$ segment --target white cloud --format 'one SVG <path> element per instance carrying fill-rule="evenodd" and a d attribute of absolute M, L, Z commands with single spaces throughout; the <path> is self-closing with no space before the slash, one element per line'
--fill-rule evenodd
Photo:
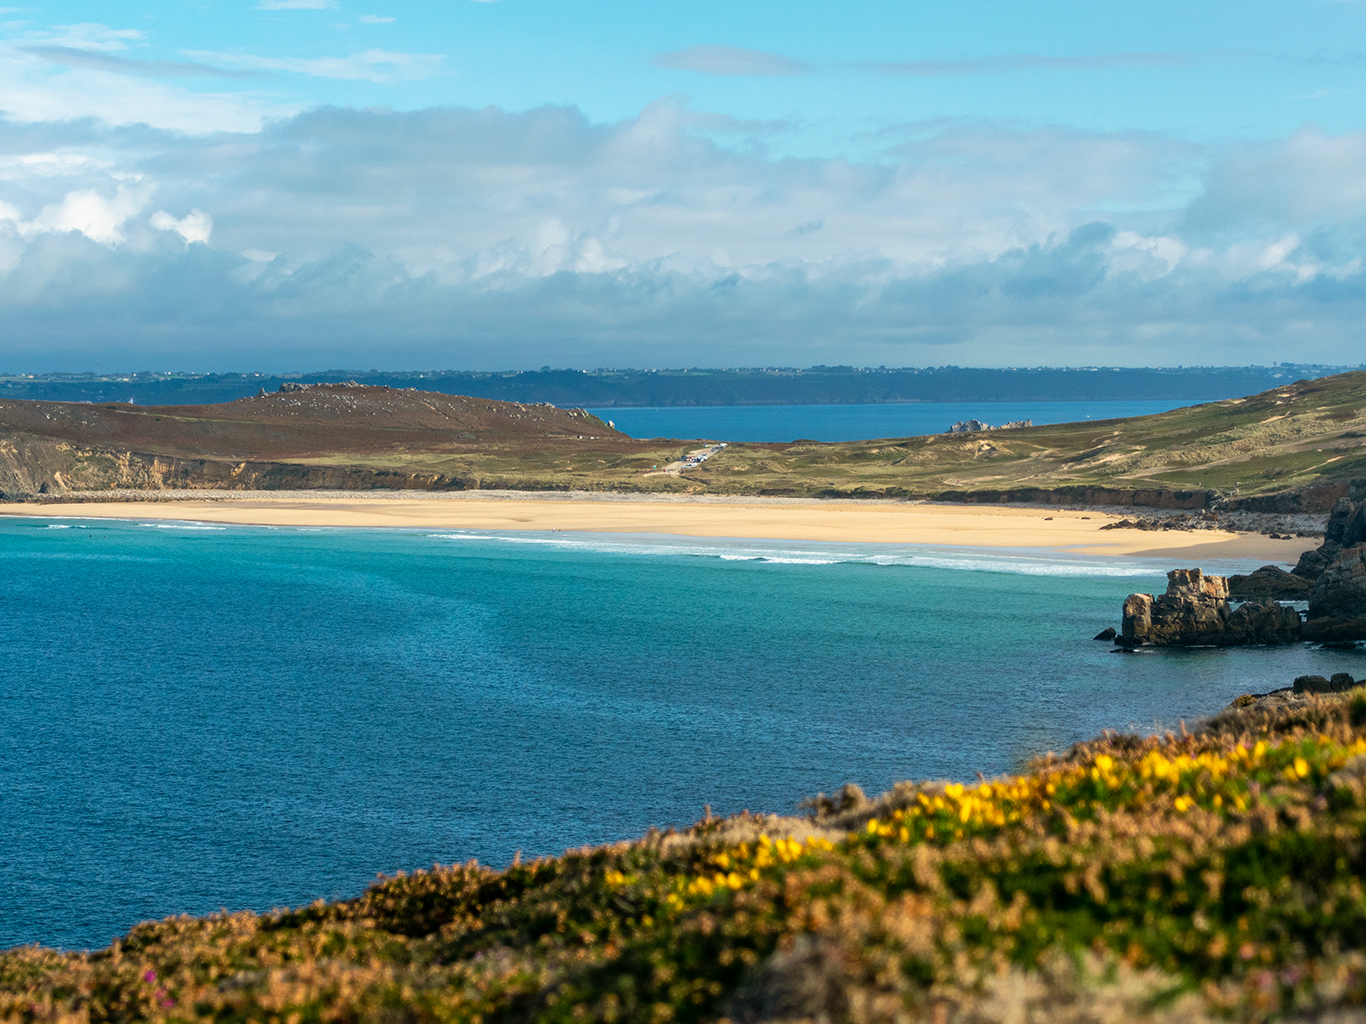
<path fill-rule="evenodd" d="M 137 191 L 121 188 L 108 198 L 93 190 L 70 191 L 58 202 L 44 206 L 35 219 L 17 224 L 19 232 L 25 239 L 49 232 L 77 232 L 103 245 L 113 245 L 126 241 L 122 229 L 125 222 L 143 208 L 145 200 Z"/>
<path fill-rule="evenodd" d="M 209 215 L 196 208 L 184 217 L 177 219 L 162 209 L 152 215 L 149 222 L 153 228 L 162 231 L 175 231 L 188 243 L 208 243 L 213 229 L 213 221 Z"/>
<path fill-rule="evenodd" d="M 385 337 L 384 359 L 446 365 L 865 362 L 889 363 L 1093 362 L 1132 363 L 1351 358 L 1366 309 L 1366 137 L 1306 131 L 1256 146 L 1213 147 L 1151 135 L 947 124 L 906 126 L 875 161 L 771 159 L 759 148 L 728 149 L 693 133 L 710 119 L 666 101 L 618 123 L 593 124 L 573 108 L 399 111 L 323 109 L 233 134 L 199 135 L 79 122 L 0 126 L 0 314 L 9 329 L 0 349 L 17 366 L 16 345 L 75 345 L 92 322 L 125 347 L 174 336 L 230 362 L 247 356 L 241 337 L 260 338 L 262 358 L 373 362 L 374 338 Z"/>
<path fill-rule="evenodd" d="M 395 22 L 397 18 L 390 16 L 368 15 L 361 15 L 358 20 L 363 23 L 376 25 L 381 24 L 387 24 Z"/>
<path fill-rule="evenodd" d="M 127 49 L 129 42 L 142 40 L 145 33 L 135 29 L 115 29 L 99 23 L 80 23 L 76 24 L 56 26 L 50 31 L 30 33 L 30 39 L 52 45 L 99 51 L 115 51 Z"/>
<path fill-rule="evenodd" d="M 248 68 L 288 72 L 341 80 L 363 80 L 379 83 L 401 80 L 423 79 L 439 72 L 444 54 L 415 54 L 376 49 L 371 49 L 344 57 L 310 58 L 271 57 L 262 55 L 190 51 L 190 55 L 223 63 L 236 64 Z"/>
<path fill-rule="evenodd" d="M 21 47 L 22 52 L 33 55 L 52 63 L 73 68 L 85 68 L 139 77 L 162 78 L 189 77 L 253 78 L 264 76 L 259 72 L 239 71 L 214 67 L 200 63 L 158 60 L 137 60 L 98 51 L 66 46 L 38 45 Z"/>
<path fill-rule="evenodd" d="M 1260 223 L 1273 230 L 1280 228 L 1300 228 L 1310 224 L 1353 220 L 1366 216 L 1366 131 L 1331 136 L 1312 126 L 1299 129 L 1284 140 L 1228 147 L 1212 165 L 1205 194 L 1190 209 L 1189 226 L 1207 231 L 1242 230 L 1250 223 Z"/>
<path fill-rule="evenodd" d="M 66 177 L 93 169 L 97 170 L 113 166 L 111 161 L 99 159 L 88 154 L 79 152 L 31 152 L 0 158 L 0 177 L 12 180 L 34 175 L 45 177 Z"/>
<path fill-rule="evenodd" d="M 300 105 L 282 102 L 277 97 L 246 91 L 229 93 L 193 91 L 165 79 L 183 76 L 264 77 L 261 70 L 216 68 L 191 62 L 142 61 L 116 52 L 142 36 L 139 31 L 88 25 L 65 26 L 60 31 L 25 34 L 20 45 L 0 46 L 0 103 L 6 116 L 18 122 L 37 123 L 62 122 L 90 118 L 116 125 L 144 123 L 155 127 L 202 134 L 218 131 L 255 131 L 264 121 L 297 114 Z"/>

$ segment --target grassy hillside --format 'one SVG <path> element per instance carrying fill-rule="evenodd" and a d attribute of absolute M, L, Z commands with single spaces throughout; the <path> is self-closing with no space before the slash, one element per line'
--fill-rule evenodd
<path fill-rule="evenodd" d="M 459 472 L 510 482 L 537 480 L 553 486 L 592 489 L 674 489 L 733 494 L 875 494 L 931 497 L 1037 489 L 1102 488 L 1114 490 L 1189 491 L 1212 490 L 1242 497 L 1298 489 L 1366 476 L 1366 372 L 1356 372 L 1288 386 L 1254 396 L 1180 409 L 1154 416 L 980 433 L 837 443 L 735 444 L 680 480 L 644 475 L 636 458 L 626 457 L 619 444 L 589 444 L 575 452 L 488 447 L 444 455 L 404 455 L 384 463 Z"/>
<path fill-rule="evenodd" d="M 1225 713 L 1195 735 L 1161 738 L 1107 737 L 1035 763 L 1023 775 L 969 785 L 903 784 L 874 802 L 852 791 L 819 802 L 814 819 L 735 818 L 700 823 L 691 830 L 494 870 L 472 863 L 383 880 L 355 900 L 257 916 L 244 913 L 142 924 L 108 950 L 67 955 L 32 947 L 0 954 L 0 1019 L 12 1021 L 303 1021 L 622 1022 L 812 1020 L 951 1022 L 1359 1019 L 1318 1015 L 1366 1002 L 1366 691 L 1272 699 Z"/>
<path fill-rule="evenodd" d="M 709 488 L 901 491 L 918 494 L 1073 488 L 1180 490 L 1210 489 L 1243 496 L 1309 487 L 1331 481 L 1366 477 L 1366 371 L 1294 384 L 1254 396 L 1180 409 L 1154 416 L 1003 431 L 831 445 L 733 446 L 691 476 Z"/>
<path fill-rule="evenodd" d="M 653 472 L 690 447 L 682 442 L 629 439 L 584 413 L 379 388 L 341 389 L 350 410 L 318 404 L 334 387 L 313 389 L 314 407 L 289 412 L 290 393 L 187 409 L 87 406 L 57 403 L 0 402 L 0 490 L 21 490 L 42 480 L 55 490 L 125 486 L 372 486 L 677 491 L 729 494 L 905 496 L 977 500 L 1034 499 L 1045 491 L 1083 501 L 1127 503 L 1202 505 L 1214 494 L 1244 498 L 1339 485 L 1366 477 L 1366 370 L 1288 385 L 1265 393 L 1144 417 L 980 433 L 838 443 L 736 444 L 680 478 Z M 269 469 L 283 464 L 315 470 L 312 476 Z M 254 465 L 229 475 L 221 466 L 237 459 Z M 218 462 L 208 468 L 185 460 Z M 399 403 L 386 414 L 374 408 Z"/>

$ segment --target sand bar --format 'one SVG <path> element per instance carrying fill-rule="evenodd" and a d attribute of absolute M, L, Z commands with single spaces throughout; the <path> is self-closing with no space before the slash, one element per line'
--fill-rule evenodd
<path fill-rule="evenodd" d="M 1235 559 L 1288 563 L 1315 543 L 1306 539 L 1274 540 L 1264 535 L 1221 531 L 1177 531 L 1099 530 L 1121 516 L 1098 511 L 883 501 L 578 494 L 531 494 L 516 492 L 271 492 L 182 492 L 152 501 L 0 503 L 0 515 L 50 517 L 70 516 L 148 520 L 184 520 L 228 524 L 281 526 L 609 532 L 762 539 L 906 544 L 989 548 L 1048 549 L 1089 555 L 1152 556 L 1184 560 Z"/>

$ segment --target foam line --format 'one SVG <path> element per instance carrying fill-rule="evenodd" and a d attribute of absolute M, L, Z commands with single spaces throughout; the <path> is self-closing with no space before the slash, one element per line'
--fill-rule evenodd
<path fill-rule="evenodd" d="M 787 542 L 736 541 L 719 543 L 714 539 L 672 539 L 610 534 L 542 534 L 459 531 L 425 534 L 432 540 L 551 547 L 563 550 L 627 555 L 714 558 L 725 561 L 793 565 L 826 566 L 840 564 L 864 564 L 881 567 L 919 567 L 969 571 L 1069 577 L 1159 577 L 1169 568 L 1145 561 L 1120 559 L 1110 555 L 1102 559 L 1056 553 L 1008 553 L 900 545 L 848 544 L 803 544 L 799 547 Z"/>

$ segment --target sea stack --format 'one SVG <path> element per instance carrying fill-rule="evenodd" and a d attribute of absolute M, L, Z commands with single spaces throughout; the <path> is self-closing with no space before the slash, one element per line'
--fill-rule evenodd
<path fill-rule="evenodd" d="M 1228 646 L 1295 643 L 1302 639 L 1299 612 L 1270 600 L 1249 601 L 1234 610 L 1229 601 L 1228 581 L 1223 576 L 1205 576 L 1199 568 L 1169 571 L 1167 591 L 1162 595 L 1132 594 L 1124 602 L 1121 634 L 1115 641 L 1119 646 L 1130 647 L 1146 644 L 1169 646 Z"/>

